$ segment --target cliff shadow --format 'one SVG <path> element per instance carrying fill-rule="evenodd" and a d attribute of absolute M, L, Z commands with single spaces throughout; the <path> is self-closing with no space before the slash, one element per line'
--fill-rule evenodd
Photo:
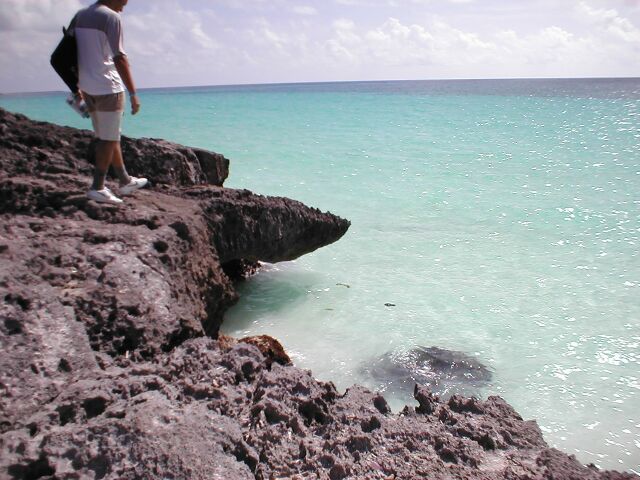
<path fill-rule="evenodd" d="M 223 324 L 223 331 L 231 334 L 235 331 L 249 329 L 257 322 L 264 318 L 277 316 L 277 314 L 302 303 L 305 299 L 321 282 L 321 277 L 313 272 L 307 272 L 295 267 L 293 262 L 284 262 L 277 265 L 267 263 L 263 263 L 258 273 L 243 281 L 236 284 L 236 291 L 241 296 L 237 304 L 226 312 Z"/>

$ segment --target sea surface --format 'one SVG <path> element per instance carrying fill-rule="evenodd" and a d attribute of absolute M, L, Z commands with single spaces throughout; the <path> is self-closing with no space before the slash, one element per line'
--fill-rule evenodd
<path fill-rule="evenodd" d="M 339 242 L 292 262 L 270 265 L 241 286 L 242 301 L 227 315 L 223 331 L 236 336 L 268 334 L 280 339 L 298 366 L 311 369 L 318 379 L 334 382 L 341 391 L 358 382 L 386 392 L 395 411 L 412 402 L 411 396 L 366 373 L 384 354 L 399 357 L 414 347 L 435 347 L 467 353 L 492 371 L 492 380 L 475 387 L 478 396 L 501 395 L 525 418 L 537 420 L 549 444 L 604 468 L 640 472 L 640 79 L 412 81 L 260 85 L 143 90 L 141 114 L 125 118 L 125 135 L 161 138 L 217 151 L 231 159 L 231 174 L 225 186 L 249 189 L 262 194 L 290 197 L 349 219 L 353 226 Z M 68 109 L 61 93 L 0 96 L 0 106 L 43 120 L 90 129 L 90 124 Z"/>

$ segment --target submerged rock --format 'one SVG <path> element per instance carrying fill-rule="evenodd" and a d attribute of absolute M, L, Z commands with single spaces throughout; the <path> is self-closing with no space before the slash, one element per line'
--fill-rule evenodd
<path fill-rule="evenodd" d="M 397 398 L 408 399 L 412 396 L 415 384 L 423 385 L 439 396 L 446 399 L 455 394 L 469 396 L 478 395 L 479 390 L 488 385 L 492 377 L 492 371 L 475 358 L 462 352 L 443 349 L 438 347 L 422 347 L 418 346 L 408 351 L 394 351 L 388 352 L 361 367 L 361 372 L 372 379 L 381 390 Z"/>

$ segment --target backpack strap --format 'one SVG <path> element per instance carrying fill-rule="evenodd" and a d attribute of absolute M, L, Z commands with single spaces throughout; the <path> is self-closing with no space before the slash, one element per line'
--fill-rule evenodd
<path fill-rule="evenodd" d="M 67 28 L 63 27 L 62 29 L 63 33 L 63 35 L 75 36 L 75 27 L 77 20 L 77 13 L 72 19 L 68 27 Z"/>

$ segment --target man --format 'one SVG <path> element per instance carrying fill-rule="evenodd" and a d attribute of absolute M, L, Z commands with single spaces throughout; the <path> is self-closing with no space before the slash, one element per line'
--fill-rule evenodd
<path fill-rule="evenodd" d="M 120 143 L 121 123 L 125 105 L 125 86 L 130 95 L 131 111 L 134 115 L 140 110 L 140 104 L 126 54 L 123 48 L 123 37 L 120 13 L 129 0 L 100 0 L 94 4 L 78 12 L 72 25 L 78 48 L 78 63 L 79 87 L 90 113 L 94 130 L 98 140 L 96 152 L 94 179 L 87 196 L 94 201 L 116 204 L 124 202 L 104 185 L 108 170 L 111 165 L 119 181 L 119 195 L 128 195 L 147 184 L 147 179 L 129 176 L 124 165 Z"/>

